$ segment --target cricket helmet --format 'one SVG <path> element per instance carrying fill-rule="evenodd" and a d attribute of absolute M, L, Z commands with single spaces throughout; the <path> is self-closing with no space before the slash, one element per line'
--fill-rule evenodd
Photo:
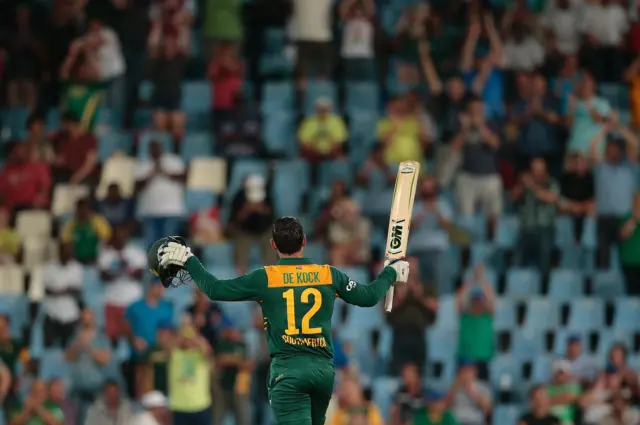
<path fill-rule="evenodd" d="M 165 288 L 172 287 L 176 287 L 188 283 L 192 280 L 190 274 L 180 266 L 171 264 L 161 267 L 160 262 L 162 250 L 170 242 L 181 244 L 186 246 L 186 242 L 183 237 L 175 236 L 170 236 L 158 240 L 151 246 L 148 252 L 148 261 L 150 270 L 154 276 L 158 277 Z"/>

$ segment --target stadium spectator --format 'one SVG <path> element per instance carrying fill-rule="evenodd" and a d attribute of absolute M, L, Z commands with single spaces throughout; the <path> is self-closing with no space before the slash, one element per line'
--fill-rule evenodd
<path fill-rule="evenodd" d="M 41 379 L 36 379 L 31 383 L 28 394 L 23 401 L 9 413 L 9 425 L 35 424 L 36 425 L 62 425 L 66 424 L 63 410 L 60 405 L 48 399 L 46 383 Z"/>
<path fill-rule="evenodd" d="M 482 24 L 478 16 L 472 16 L 467 37 L 462 48 L 461 61 L 460 65 L 464 80 L 468 90 L 481 97 L 486 106 L 486 116 L 490 118 L 501 117 L 505 116 L 504 103 L 504 77 L 501 69 L 503 65 L 503 49 L 501 40 L 494 23 L 493 17 L 490 12 L 485 12 L 483 18 L 484 28 L 489 41 L 489 52 L 480 54 L 474 59 L 478 43 L 482 30 Z"/>
<path fill-rule="evenodd" d="M 45 291 L 45 296 L 43 300 L 44 315 L 44 326 L 43 330 L 45 347 L 50 347 L 57 343 L 63 348 L 67 346 L 74 333 L 80 314 L 79 300 L 83 286 L 84 272 L 81 264 L 76 261 L 70 244 L 62 242 L 58 248 L 58 259 L 45 264 L 43 268 L 43 283 Z"/>
<path fill-rule="evenodd" d="M 97 163 L 97 140 L 93 135 L 85 130 L 86 126 L 74 115 L 69 114 L 64 117 L 64 129 L 56 135 L 53 142 L 55 157 L 52 167 L 53 175 L 56 182 L 75 184 L 86 183 L 91 183 L 95 175 Z"/>
<path fill-rule="evenodd" d="M 635 193 L 631 210 L 621 219 L 619 254 L 620 252 L 620 261 L 624 275 L 626 284 L 626 293 L 630 295 L 640 295 L 640 230 L 637 225 L 640 218 L 640 193 Z"/>
<path fill-rule="evenodd" d="M 51 143 L 46 132 L 45 123 L 43 117 L 37 114 L 31 114 L 28 118 L 26 123 L 27 133 L 25 142 L 29 148 L 32 161 L 41 161 L 47 164 L 52 163 L 55 157 L 52 144 Z"/>
<path fill-rule="evenodd" d="M 130 232 L 135 231 L 137 226 L 134 215 L 135 211 L 135 205 L 133 200 L 122 196 L 120 186 L 116 183 L 112 183 L 108 186 L 106 195 L 103 199 L 98 201 L 96 207 L 96 212 L 104 217 L 109 223 L 112 228 L 122 226 Z"/>
<path fill-rule="evenodd" d="M 152 57 L 150 76 L 154 88 L 152 96 L 153 120 L 156 129 L 162 131 L 171 133 L 175 141 L 180 141 L 184 135 L 186 122 L 186 115 L 181 111 L 182 83 L 187 63 L 186 55 L 180 49 L 175 39 L 169 38 L 164 42 L 157 55 Z M 168 3 L 172 0 L 166 0 L 158 3 Z"/>
<path fill-rule="evenodd" d="M 491 389 L 482 381 L 478 379 L 476 361 L 463 359 L 459 361 L 459 368 L 455 379 L 446 396 L 448 404 L 452 412 L 460 425 L 473 425 L 486 424 L 488 415 L 492 412 L 493 406 L 493 399 Z"/>
<path fill-rule="evenodd" d="M 567 149 L 571 153 L 589 154 L 590 143 L 606 123 L 611 114 L 612 110 L 611 106 L 605 98 L 596 95 L 596 82 L 591 74 L 585 72 L 581 76 L 581 80 L 577 86 L 575 95 L 570 95 L 567 100 L 567 122 L 570 127 Z M 598 153 L 603 152 L 600 149 Z"/>
<path fill-rule="evenodd" d="M 611 406 L 610 411 L 607 415 L 603 417 L 600 423 L 602 425 L 630 425 L 637 424 L 640 419 L 640 415 L 637 409 L 630 405 L 629 397 L 622 391 L 617 391 L 610 395 L 610 404 Z"/>
<path fill-rule="evenodd" d="M 554 229 L 557 204 L 559 197 L 559 187 L 555 179 L 549 176 L 547 164 L 543 158 L 538 157 L 531 160 L 529 171 L 522 176 L 521 181 L 512 192 L 512 198 L 519 203 L 520 227 L 520 232 L 518 236 L 517 257 L 517 264 L 521 267 L 537 267 L 544 273 L 549 273 L 551 266 L 551 261 L 554 239 Z"/>
<path fill-rule="evenodd" d="M 396 175 L 393 168 L 384 161 L 384 146 L 380 143 L 375 143 L 371 148 L 369 156 L 362 166 L 361 166 L 356 175 L 356 181 L 363 186 L 374 187 L 378 186 L 379 187 L 389 186 L 395 183 Z"/>
<path fill-rule="evenodd" d="M 334 208 L 344 199 L 348 199 L 349 195 L 347 186 L 344 181 L 337 180 L 332 183 L 329 197 L 320 208 L 315 226 L 315 236 L 326 241 L 329 225 L 335 218 L 334 214 L 337 210 Z"/>
<path fill-rule="evenodd" d="M 148 285 L 145 297 L 130 304 L 123 315 L 126 322 L 126 332 L 131 348 L 131 357 L 128 362 L 123 365 L 124 369 L 127 373 L 127 381 L 129 394 L 139 396 L 142 392 L 140 385 L 143 384 L 140 378 L 141 371 L 138 366 L 145 351 L 151 346 L 156 344 L 156 337 L 158 326 L 172 322 L 174 311 L 172 305 L 162 298 L 164 288 L 160 281 L 155 280 Z"/>
<path fill-rule="evenodd" d="M 158 391 L 163 394 L 167 394 L 169 390 L 168 385 L 168 367 L 172 349 L 176 341 L 176 336 L 174 328 L 171 322 L 159 322 L 156 327 L 156 335 L 155 344 L 148 346 L 145 350 L 140 360 L 139 375 L 138 384 L 140 388 L 139 392 L 144 394 L 148 391 Z"/>
<path fill-rule="evenodd" d="M 111 238 L 111 228 L 105 218 L 100 215 L 93 212 L 91 208 L 91 204 L 88 198 L 82 198 L 76 204 L 76 210 L 74 216 L 66 222 L 62 229 L 61 233 L 63 242 L 71 244 L 74 255 L 76 260 L 83 264 L 88 264 L 93 263 L 97 260 L 100 243 Z"/>
<path fill-rule="evenodd" d="M 49 205 L 49 193 L 51 186 L 51 177 L 49 167 L 40 162 L 32 161 L 29 156 L 30 153 L 27 145 L 23 143 L 16 143 L 9 147 L 10 154 L 0 173 L 0 195 L 5 205 L 13 210 L 20 209 L 24 209 L 43 208 Z"/>
<path fill-rule="evenodd" d="M 425 407 L 420 406 L 416 411 L 412 423 L 414 425 L 458 425 L 458 423 L 452 412 L 447 407 L 444 395 L 436 391 L 431 390 L 426 393 L 424 400 Z"/>
<path fill-rule="evenodd" d="M 106 287 L 104 292 L 105 308 L 105 322 L 107 335 L 113 342 L 123 334 L 123 318 L 127 307 L 142 297 L 143 293 L 141 280 L 147 263 L 147 257 L 145 251 L 128 241 L 128 231 L 123 227 L 116 227 L 110 240 L 99 253 L 98 262 L 101 278 Z"/>
<path fill-rule="evenodd" d="M 141 397 L 140 403 L 144 411 L 136 413 L 130 420 L 129 425 L 164 425 L 169 423 L 168 406 L 168 401 L 165 395 L 159 391 L 152 391 L 145 394 Z"/>
<path fill-rule="evenodd" d="M 106 382 L 103 388 L 102 393 L 91 406 L 88 411 L 84 425 L 124 425 L 128 424 L 134 414 L 134 410 L 129 400 L 121 394 L 120 388 L 117 382 L 111 380 Z"/>
<path fill-rule="evenodd" d="M 638 378 L 638 372 L 628 364 L 628 350 L 625 344 L 619 343 L 615 343 L 610 349 L 607 358 L 608 364 L 616 368 L 622 379 L 622 386 L 625 391 L 629 391 L 631 396 L 636 397 L 640 394 L 640 388 Z"/>
<path fill-rule="evenodd" d="M 242 189 L 236 194 L 231 206 L 231 212 L 229 222 L 229 231 L 233 238 L 235 264 L 241 274 L 247 270 L 251 246 L 255 244 L 259 245 L 261 251 L 262 263 L 266 265 L 273 264 L 275 260 L 275 254 L 270 243 L 270 231 L 274 216 L 272 200 L 267 188 L 267 183 L 263 177 L 254 173 L 246 177 Z"/>
<path fill-rule="evenodd" d="M 65 358 L 70 366 L 70 375 L 72 379 L 71 390 L 74 396 L 79 402 L 81 412 L 85 412 L 107 380 L 108 376 L 107 366 L 111 360 L 111 354 L 110 343 L 96 323 L 94 311 L 86 307 L 81 311 L 79 325 L 69 347 L 65 351 Z"/>
<path fill-rule="evenodd" d="M 398 81 L 402 84 L 417 84 L 420 76 L 418 67 L 419 59 L 418 45 L 420 40 L 425 36 L 426 23 L 429 13 L 427 4 L 417 4 L 405 7 L 396 25 L 395 34 L 398 53 L 397 54 L 398 60 L 396 66 L 396 70 Z"/>
<path fill-rule="evenodd" d="M 296 57 L 295 73 L 299 84 L 299 89 L 305 89 L 308 78 L 327 79 L 332 75 L 334 64 L 333 34 L 331 29 L 333 22 L 333 2 L 329 0 L 293 0 L 293 12 L 289 22 L 288 33 L 289 38 L 295 43 Z"/>
<path fill-rule="evenodd" d="M 16 230 L 10 226 L 11 216 L 11 210 L 6 206 L 0 204 L 0 265 L 5 264 L 14 264 L 20 251 L 20 240 Z"/>
<path fill-rule="evenodd" d="M 519 418 L 518 425 L 560 425 L 558 418 L 549 412 L 550 405 L 549 396 L 547 393 L 547 389 L 542 385 L 535 385 L 529 392 L 529 398 L 530 410 Z"/>
<path fill-rule="evenodd" d="M 555 80 L 553 91 L 554 95 L 560 100 L 562 108 L 566 108 L 569 99 L 576 90 L 581 80 L 581 71 L 579 68 L 579 60 L 576 54 L 563 56 L 558 75 Z"/>
<path fill-rule="evenodd" d="M 378 141 L 382 143 L 384 147 L 384 158 L 386 163 L 391 164 L 398 164 L 403 161 L 411 160 L 421 162 L 424 157 L 424 150 L 429 142 L 427 130 L 417 118 L 410 110 L 405 97 L 397 96 L 390 99 L 387 105 L 387 111 L 386 116 L 380 119 L 377 125 L 376 134 Z"/>
<path fill-rule="evenodd" d="M 480 263 L 474 267 L 472 278 L 464 281 L 457 294 L 457 307 L 460 318 L 458 341 L 458 358 L 473 362 L 474 373 L 484 380 L 488 379 L 488 364 L 494 356 L 494 321 L 493 316 L 495 305 L 495 296 L 492 284 L 487 280 L 484 263 Z M 462 423 L 463 419 L 455 415 Z"/>
<path fill-rule="evenodd" d="M 595 186 L 593 173 L 588 160 L 584 155 L 574 154 L 571 158 L 568 166 L 560 181 L 560 192 L 561 196 L 559 205 L 558 205 L 560 212 L 572 217 L 574 232 L 574 239 L 579 242 L 582 236 L 584 225 L 584 221 L 586 217 L 595 215 Z"/>
<path fill-rule="evenodd" d="M 640 127 L 640 57 L 636 57 L 627 68 L 624 73 L 623 78 L 626 83 L 629 84 L 629 98 L 631 118 L 631 124 L 636 132 Z"/>
<path fill-rule="evenodd" d="M 581 384 L 590 385 L 594 381 L 597 376 L 598 368 L 594 361 L 584 352 L 581 338 L 577 335 L 570 335 L 567 340 L 565 356 L 565 360 L 570 363 L 572 376 L 576 378 Z"/>
<path fill-rule="evenodd" d="M 191 36 L 190 27 L 193 21 L 195 13 L 196 5 L 193 0 L 189 0 L 180 2 L 173 0 L 162 0 L 152 4 L 149 10 L 149 16 L 151 23 L 151 28 L 149 34 L 148 43 L 149 53 L 151 57 L 158 57 L 163 48 L 171 44 L 176 46 L 180 54 L 186 55 L 190 52 L 191 46 Z"/>
<path fill-rule="evenodd" d="M 221 399 L 214 404 L 215 424 L 220 425 L 226 413 L 232 413 L 236 425 L 249 425 L 251 421 L 251 408 L 250 399 L 251 379 L 253 363 L 248 357 L 247 348 L 243 334 L 229 323 L 225 323 L 221 329 L 214 348 L 215 356 L 214 362 L 217 369 L 217 376 L 221 390 Z"/>
<path fill-rule="evenodd" d="M 242 88 L 244 76 L 244 66 L 241 60 L 238 56 L 238 46 L 232 43 L 219 45 L 216 49 L 213 58 L 208 65 L 207 76 L 212 84 L 212 100 L 214 119 L 219 120 L 224 120 L 230 116 L 236 107 L 237 97 L 242 94 Z"/>
<path fill-rule="evenodd" d="M 358 423 L 365 423 L 368 425 L 384 425 L 384 421 L 377 407 L 372 403 L 370 403 L 364 398 L 363 391 L 357 377 L 353 376 L 345 376 L 338 389 L 338 408 L 332 414 L 326 418 L 326 425 L 337 425 L 347 423 L 353 424 Z"/>
<path fill-rule="evenodd" d="M 186 211 L 184 191 L 185 165 L 182 159 L 177 155 L 163 152 L 163 148 L 160 142 L 152 141 L 149 145 L 149 159 L 138 161 L 135 172 L 138 203 L 137 215 L 142 220 L 144 233 L 147 246 L 164 236 L 178 234 L 181 219 Z"/>
<path fill-rule="evenodd" d="M 453 209 L 447 199 L 439 193 L 437 182 L 433 176 L 426 176 L 420 181 L 417 196 L 419 201 L 414 208 L 412 223 L 412 231 L 421 236 L 414 240 L 412 250 L 420 259 L 421 273 L 425 281 L 432 283 L 438 283 L 440 266 L 442 263 L 444 254 L 449 246 L 449 231 L 453 223 Z"/>
<path fill-rule="evenodd" d="M 189 236 L 191 241 L 197 245 L 203 245 L 219 243 L 223 240 L 223 226 L 222 219 L 220 215 L 220 209 L 217 207 L 211 207 L 193 212 L 189 218 Z"/>
<path fill-rule="evenodd" d="M 637 160 L 637 144 L 627 144 L 627 161 L 623 158 L 622 142 L 618 137 L 607 141 L 604 154 L 604 160 L 595 165 L 595 182 L 597 225 L 597 243 L 596 259 L 598 267 L 607 267 L 610 263 L 610 247 L 619 241 L 620 224 L 622 219 L 632 208 L 635 183 L 635 176 L 634 165 Z"/>
<path fill-rule="evenodd" d="M 608 365 L 588 390 L 583 393 L 579 399 L 579 404 L 583 410 L 582 423 L 589 425 L 600 424 L 611 410 L 610 399 L 611 395 L 622 389 L 622 377 L 618 368 L 612 365 Z"/>
<path fill-rule="evenodd" d="M 353 0 L 341 0 L 338 10 L 342 26 L 341 56 L 345 79 L 349 81 L 357 81 L 372 80 L 375 75 L 375 49 L 374 45 L 375 33 L 374 21 L 376 8 L 374 0 L 367 0 L 360 3 Z"/>
<path fill-rule="evenodd" d="M 582 23 L 580 21 L 580 15 L 577 7 L 569 0 L 556 0 L 552 2 L 548 2 L 547 12 L 542 15 L 542 25 L 546 30 L 547 46 L 550 56 L 556 59 L 577 54 L 580 47 Z"/>
<path fill-rule="evenodd" d="M 414 116 L 418 120 L 421 130 L 424 134 L 421 136 L 423 145 L 425 148 L 429 146 L 431 142 L 435 140 L 437 136 L 437 127 L 430 110 L 426 108 L 421 92 L 417 90 L 412 90 L 405 93 L 403 97 L 404 97 L 407 107 L 408 113 Z"/>
<path fill-rule="evenodd" d="M 567 360 L 560 359 L 553 361 L 552 368 L 552 377 L 551 381 L 547 386 L 547 393 L 550 399 L 551 408 L 550 413 L 558 419 L 562 425 L 570 425 L 575 423 L 576 417 L 576 404 L 581 392 L 581 388 L 579 384 L 575 382 L 571 374 L 571 365 Z"/>
<path fill-rule="evenodd" d="M 38 103 L 38 86 L 40 82 L 46 75 L 45 67 L 46 59 L 45 47 L 42 42 L 40 35 L 34 29 L 34 22 L 28 5 L 20 5 L 16 10 L 15 19 L 16 27 L 7 46 L 9 57 L 6 69 L 6 74 L 3 78 L 6 82 L 7 103 L 10 108 L 26 107 L 30 110 L 34 110 Z"/>
<path fill-rule="evenodd" d="M 328 242 L 330 246 L 329 261 L 332 264 L 338 266 L 349 266 L 362 265 L 367 263 L 370 257 L 370 243 L 372 228 L 370 220 L 362 216 L 360 212 L 360 207 L 353 201 L 349 199 L 345 199 L 335 206 L 337 210 L 334 214 L 336 219 L 329 223 L 328 234 Z"/>
<path fill-rule="evenodd" d="M 512 23 L 503 47 L 503 51 L 506 69 L 514 71 L 520 71 L 531 72 L 537 69 L 543 64 L 545 57 L 545 52 L 543 47 L 532 33 L 527 23 L 520 21 L 516 21 Z"/>
<path fill-rule="evenodd" d="M 12 372 L 4 362 L 4 361 L 0 359 L 0 404 L 4 405 L 5 401 L 10 394 L 13 381 L 14 378 Z"/>
<path fill-rule="evenodd" d="M 392 330 L 392 337 L 391 360 L 389 364 L 390 373 L 398 374 L 406 364 L 414 364 L 423 372 L 428 353 L 426 348 L 427 344 L 425 333 L 426 328 L 433 323 L 438 306 L 438 302 L 433 293 L 433 286 L 421 281 L 418 263 L 414 257 L 409 260 L 413 268 L 413 270 L 407 284 L 395 292 L 393 310 L 387 314 L 387 321 Z"/>
<path fill-rule="evenodd" d="M 226 319 L 224 314 L 218 303 L 210 300 L 199 288 L 195 288 L 195 300 L 193 304 L 188 307 L 186 311 L 193 317 L 194 324 L 201 334 L 209 343 L 214 348 L 218 335 Z"/>
<path fill-rule="evenodd" d="M 216 116 L 217 128 L 217 139 L 219 152 L 226 157 L 231 159 L 239 157 L 262 157 L 265 153 L 265 149 L 262 138 L 260 116 L 253 110 L 245 105 L 245 101 L 242 93 L 237 93 L 233 101 L 233 108 L 220 117 Z"/>
<path fill-rule="evenodd" d="M 61 407 L 64 417 L 64 425 L 74 425 L 78 424 L 77 411 L 78 413 L 77 405 L 68 395 L 66 390 L 64 381 L 60 378 L 53 378 L 48 383 L 48 397 L 49 401 L 56 404 Z"/>
<path fill-rule="evenodd" d="M 314 164 L 319 162 L 338 158 L 344 155 L 345 151 L 345 146 L 348 136 L 348 132 L 345 124 L 343 118 L 332 112 L 332 105 L 329 99 L 322 97 L 315 100 L 315 113 L 311 115 L 306 116 L 299 127 L 297 136 L 301 146 L 301 153 L 304 158 Z"/>
<path fill-rule="evenodd" d="M 212 417 L 210 383 L 209 363 L 212 352 L 208 342 L 198 333 L 190 316 L 184 316 L 180 327 L 177 345 L 172 349 L 169 366 L 169 404 L 173 413 L 173 425 L 210 425 L 213 419 Z"/>
<path fill-rule="evenodd" d="M 26 348 L 18 338 L 12 338 L 10 324 L 11 326 L 11 320 L 9 316 L 5 314 L 0 314 L 0 360 L 2 360 L 14 375 L 18 373 L 18 364 L 24 359 L 24 355 L 26 352 Z"/>
<path fill-rule="evenodd" d="M 209 42 L 220 43 L 238 43 L 243 40 L 244 30 L 242 19 L 243 3 L 238 0 L 223 0 L 225 1 L 206 2 L 204 7 L 203 34 L 204 38 Z"/>
<path fill-rule="evenodd" d="M 455 167 L 459 164 L 460 168 L 456 184 L 456 194 L 460 207 L 460 212 L 466 216 L 471 216 L 475 213 L 476 204 L 480 203 L 483 211 L 488 218 L 491 231 L 495 231 L 495 223 L 502 211 L 503 204 L 502 195 L 503 185 L 498 170 L 498 153 L 501 143 L 499 134 L 495 129 L 494 122 L 486 122 L 485 117 L 485 103 L 479 98 L 474 98 L 469 100 L 466 113 L 460 116 L 460 130 L 452 141 L 452 149 L 460 153 L 451 157 L 452 164 L 448 165 Z"/>
<path fill-rule="evenodd" d="M 413 416 L 416 411 L 423 407 L 424 403 L 424 389 L 422 383 L 422 379 L 418 365 L 412 364 L 405 364 L 400 373 L 401 383 L 399 388 L 393 397 L 393 401 L 391 406 L 390 421 L 390 425 L 402 425 L 411 424 L 413 420 Z"/>

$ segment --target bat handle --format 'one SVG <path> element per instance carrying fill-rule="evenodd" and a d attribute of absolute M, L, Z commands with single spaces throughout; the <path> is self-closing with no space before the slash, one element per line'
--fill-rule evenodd
<path fill-rule="evenodd" d="M 392 310 L 394 294 L 394 286 L 391 286 L 388 291 L 385 297 L 385 305 L 384 307 L 386 312 L 391 312 Z"/>

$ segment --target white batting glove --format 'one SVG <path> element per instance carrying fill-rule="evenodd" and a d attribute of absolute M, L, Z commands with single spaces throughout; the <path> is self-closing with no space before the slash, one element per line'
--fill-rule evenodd
<path fill-rule="evenodd" d="M 386 267 L 392 267 L 396 272 L 396 280 L 394 284 L 406 283 L 408 279 L 410 267 L 409 262 L 402 260 L 385 260 L 384 265 Z"/>
<path fill-rule="evenodd" d="M 160 264 L 162 266 L 173 265 L 177 265 L 183 267 L 188 259 L 193 255 L 190 248 L 184 245 L 178 243 L 172 242 L 168 242 L 168 244 L 159 248 L 159 252 Z"/>

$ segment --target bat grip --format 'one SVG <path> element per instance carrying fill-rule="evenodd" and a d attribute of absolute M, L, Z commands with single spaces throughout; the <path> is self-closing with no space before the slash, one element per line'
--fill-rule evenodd
<path fill-rule="evenodd" d="M 390 312 L 392 311 L 394 292 L 394 286 L 391 286 L 388 291 L 385 297 L 385 305 L 384 307 L 386 312 Z"/>

